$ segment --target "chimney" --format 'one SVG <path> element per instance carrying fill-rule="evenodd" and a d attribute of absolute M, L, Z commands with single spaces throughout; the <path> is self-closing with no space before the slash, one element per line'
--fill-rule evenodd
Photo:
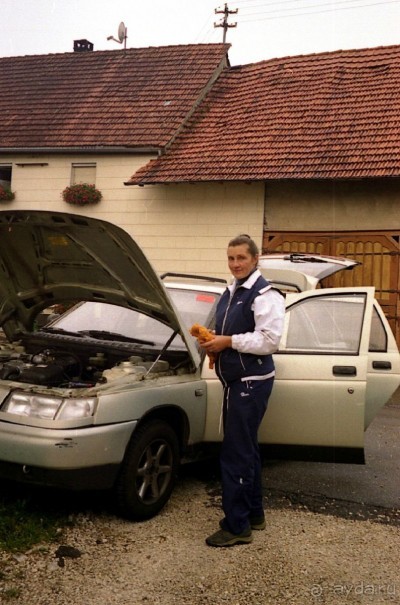
<path fill-rule="evenodd" d="M 93 43 L 92 43 L 85 39 L 80 39 L 82 40 L 74 40 L 74 52 L 86 52 L 93 51 L 94 47 Z"/>

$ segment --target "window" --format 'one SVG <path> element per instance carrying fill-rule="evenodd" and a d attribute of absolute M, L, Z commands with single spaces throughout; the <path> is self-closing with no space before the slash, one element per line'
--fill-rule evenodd
<path fill-rule="evenodd" d="M 308 298 L 294 305 L 287 312 L 288 317 L 287 330 L 283 337 L 279 352 L 316 354 L 325 353 L 338 354 L 336 353 L 358 355 L 363 322 L 365 303 L 365 296 L 358 294 L 347 294 L 345 295 L 328 295 Z"/>
<path fill-rule="evenodd" d="M 161 348 L 173 334 L 171 328 L 163 324 L 158 320 L 137 311 L 102 302 L 91 302 L 87 301 L 79 304 L 56 321 L 53 327 L 71 332 L 89 335 L 88 331 L 92 330 L 121 335 L 124 338 L 139 339 L 153 346 Z M 169 288 L 169 294 L 180 312 L 188 328 L 197 321 L 207 326 L 214 311 L 219 297 L 215 294 L 202 291 L 184 290 Z M 183 350 L 185 346 L 180 335 L 177 335 L 171 346 L 178 350 Z M 116 335 L 114 340 L 119 340 Z"/>
<path fill-rule="evenodd" d="M 9 165 L 0 164 L 0 186 L 1 186 L 5 188 L 11 188 L 12 170 L 12 165 L 8 164 Z"/>
<path fill-rule="evenodd" d="M 369 349 L 370 352 L 387 352 L 387 334 L 380 317 L 374 305 L 373 311 L 370 336 Z"/>
<path fill-rule="evenodd" d="M 71 180 L 71 185 L 82 183 L 95 184 L 96 180 L 96 163 L 72 163 Z"/>

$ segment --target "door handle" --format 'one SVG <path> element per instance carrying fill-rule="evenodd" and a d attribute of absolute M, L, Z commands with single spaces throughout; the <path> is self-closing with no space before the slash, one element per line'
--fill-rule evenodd
<path fill-rule="evenodd" d="M 336 365 L 332 367 L 333 375 L 338 376 L 356 376 L 357 374 L 357 370 L 355 366 L 340 366 Z"/>
<path fill-rule="evenodd" d="M 392 365 L 390 361 L 373 361 L 372 364 L 373 369 L 377 369 L 390 370 L 392 369 Z"/>

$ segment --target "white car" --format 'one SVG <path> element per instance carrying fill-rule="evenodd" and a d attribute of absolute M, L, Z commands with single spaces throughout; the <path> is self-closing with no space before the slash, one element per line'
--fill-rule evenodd
<path fill-rule="evenodd" d="M 265 277 L 278 288 L 286 292 L 297 292 L 314 289 L 318 286 L 321 280 L 343 270 L 351 270 L 360 263 L 354 260 L 341 257 L 336 257 L 307 253 L 291 252 L 283 253 L 273 253 L 260 256 L 259 263 L 259 267 Z"/>
<path fill-rule="evenodd" d="M 0 346 L 0 477 L 73 489 L 113 488 L 118 511 L 127 518 L 142 519 L 155 515 L 165 505 L 172 491 L 178 464 L 220 442 L 221 385 L 188 329 L 196 322 L 212 328 L 216 304 L 226 285 L 221 279 L 168 275 L 159 278 L 138 246 L 123 229 L 104 221 L 63 213 L 20 211 L 0 211 L 0 324 L 8 341 Z M 272 397 L 260 433 L 260 441 L 276 455 L 363 462 L 364 430 L 400 384 L 400 359 L 395 340 L 371 287 L 316 289 L 311 280 L 306 289 L 288 286 L 285 328 L 279 352 L 275 356 L 277 375 Z M 300 272 L 278 274 L 263 256 L 260 269 L 275 283 L 287 283 Z M 46 307 L 54 309 L 61 303 L 74 306 L 41 328 L 37 319 Z"/>

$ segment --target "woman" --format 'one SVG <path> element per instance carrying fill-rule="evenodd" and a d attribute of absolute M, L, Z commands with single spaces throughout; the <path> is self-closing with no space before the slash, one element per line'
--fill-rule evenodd
<path fill-rule="evenodd" d="M 277 350 L 282 332 L 285 309 L 284 299 L 281 293 L 270 285 L 257 268 L 259 253 L 256 243 L 247 235 L 240 235 L 229 242 L 227 252 L 229 268 L 234 278 L 233 284 L 228 287 L 218 303 L 216 317 L 216 334 L 214 339 L 202 345 L 206 352 L 217 354 L 216 372 L 224 387 L 223 416 L 224 435 L 220 458 L 222 486 L 222 505 L 225 516 L 220 523 L 220 530 L 206 539 L 207 545 L 223 547 L 252 542 L 252 529 L 265 529 L 265 519 L 262 501 L 261 464 L 257 435 L 258 429 L 266 410 L 275 375 L 272 353 Z"/>

